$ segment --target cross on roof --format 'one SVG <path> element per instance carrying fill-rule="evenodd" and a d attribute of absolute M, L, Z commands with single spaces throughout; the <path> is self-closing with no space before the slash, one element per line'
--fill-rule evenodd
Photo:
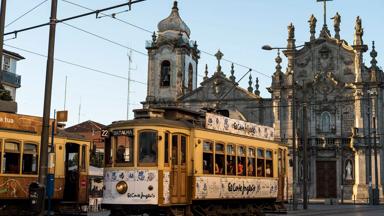
<path fill-rule="evenodd" d="M 324 26 L 326 26 L 326 2 L 329 1 L 334 1 L 332 0 L 317 0 L 317 2 L 323 2 L 323 4 L 324 10 L 323 8 L 324 12 Z"/>

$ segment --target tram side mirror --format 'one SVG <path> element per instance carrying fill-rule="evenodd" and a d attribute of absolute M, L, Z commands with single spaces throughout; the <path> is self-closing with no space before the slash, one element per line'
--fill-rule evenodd
<path fill-rule="evenodd" d="M 31 211 L 36 212 L 40 212 L 42 208 L 44 199 L 45 187 L 36 182 L 32 182 L 29 187 L 29 204 L 30 202 Z"/>

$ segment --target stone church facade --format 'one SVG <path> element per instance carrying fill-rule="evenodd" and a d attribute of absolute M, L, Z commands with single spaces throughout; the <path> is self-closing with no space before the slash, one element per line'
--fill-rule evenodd
<path fill-rule="evenodd" d="M 287 47 L 282 50 L 288 61 L 287 69 L 282 72 L 280 52 L 276 59 L 276 69 L 272 76 L 272 85 L 268 88 L 272 98 L 264 98 L 260 96 L 258 80 L 249 75 L 249 85 L 246 89 L 239 86 L 235 76 L 234 65 L 229 69 L 229 73 L 225 74 L 220 64 L 223 54 L 219 50 L 216 55 L 218 63 L 211 77 L 205 65 L 205 76 L 200 84 L 197 83 L 199 51 L 196 41 L 190 40 L 191 31 L 180 17 L 177 2 L 175 2 L 170 15 L 158 24 L 158 32 L 153 34 L 152 40 L 147 42 L 148 58 L 148 79 L 147 96 L 143 104 L 143 108 L 177 107 L 200 112 L 213 111 L 237 119 L 274 127 L 275 131 L 275 139 L 292 147 L 293 133 L 295 131 L 297 147 L 297 192 L 300 193 L 303 178 L 302 145 L 303 137 L 307 137 L 309 161 L 307 165 L 309 169 L 308 181 L 310 198 L 339 198 L 343 195 L 344 199 L 367 199 L 370 185 L 374 188 L 376 183 L 374 147 L 376 143 L 380 196 L 382 196 L 383 167 L 379 165 L 383 163 L 384 124 L 383 107 L 384 86 L 383 88 L 384 73 L 377 65 L 376 58 L 377 54 L 373 45 L 370 50 L 371 62 L 367 66 L 363 61 L 363 56 L 368 51 L 368 47 L 363 41 L 363 29 L 361 19 L 357 17 L 355 27 L 355 35 L 352 46 L 340 38 L 340 14 L 333 17 L 335 34 L 331 35 L 326 24 L 316 36 L 316 18 L 312 15 L 309 22 L 310 32 L 309 41 L 301 46 L 296 45 L 294 25 L 288 25 Z"/>

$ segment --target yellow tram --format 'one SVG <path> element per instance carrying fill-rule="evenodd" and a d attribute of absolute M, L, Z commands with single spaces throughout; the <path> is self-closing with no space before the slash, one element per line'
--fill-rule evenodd
<path fill-rule="evenodd" d="M 205 113 L 203 118 L 197 113 L 175 108 L 155 109 L 135 110 L 135 120 L 113 122 L 103 134 L 109 134 L 105 144 L 105 160 L 103 205 L 112 210 L 112 215 L 138 214 L 146 212 L 151 215 L 160 212 L 166 215 L 222 215 L 241 212 L 250 215 L 255 215 L 262 209 L 276 210 L 276 202 L 283 198 L 284 190 L 284 183 L 287 173 L 287 148 L 273 141 L 273 129 L 210 113 Z"/>
<path fill-rule="evenodd" d="M 42 118 L 33 116 L 5 113 L 0 112 L 0 204 L 0 215 L 5 214 L 8 206 L 18 205 L 17 209 L 28 208 L 28 205 L 21 204 L 28 199 L 30 183 L 38 181 L 40 154 L 39 156 L 40 148 Z M 88 202 L 87 194 L 89 161 L 89 154 L 90 142 L 80 137 L 66 133 L 58 129 L 55 134 L 54 145 L 55 156 L 54 165 L 54 172 L 55 177 L 53 199 L 60 200 L 84 203 Z M 49 148 L 53 147 L 50 144 Z"/>

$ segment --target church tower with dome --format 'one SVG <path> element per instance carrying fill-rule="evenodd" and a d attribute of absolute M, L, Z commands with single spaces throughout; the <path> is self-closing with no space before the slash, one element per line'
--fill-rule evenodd
<path fill-rule="evenodd" d="M 190 40 L 190 36 L 191 32 L 189 28 L 181 18 L 179 12 L 177 1 L 175 1 L 172 8 L 171 14 L 166 18 L 158 23 L 158 33 L 153 32 L 152 41 L 147 42 L 146 47 L 148 51 L 148 78 L 147 97 L 144 106 L 151 107 L 156 107 L 164 105 L 169 106 L 175 104 L 180 97 L 196 89 L 197 85 L 197 73 L 199 54 L 196 42 Z"/>

